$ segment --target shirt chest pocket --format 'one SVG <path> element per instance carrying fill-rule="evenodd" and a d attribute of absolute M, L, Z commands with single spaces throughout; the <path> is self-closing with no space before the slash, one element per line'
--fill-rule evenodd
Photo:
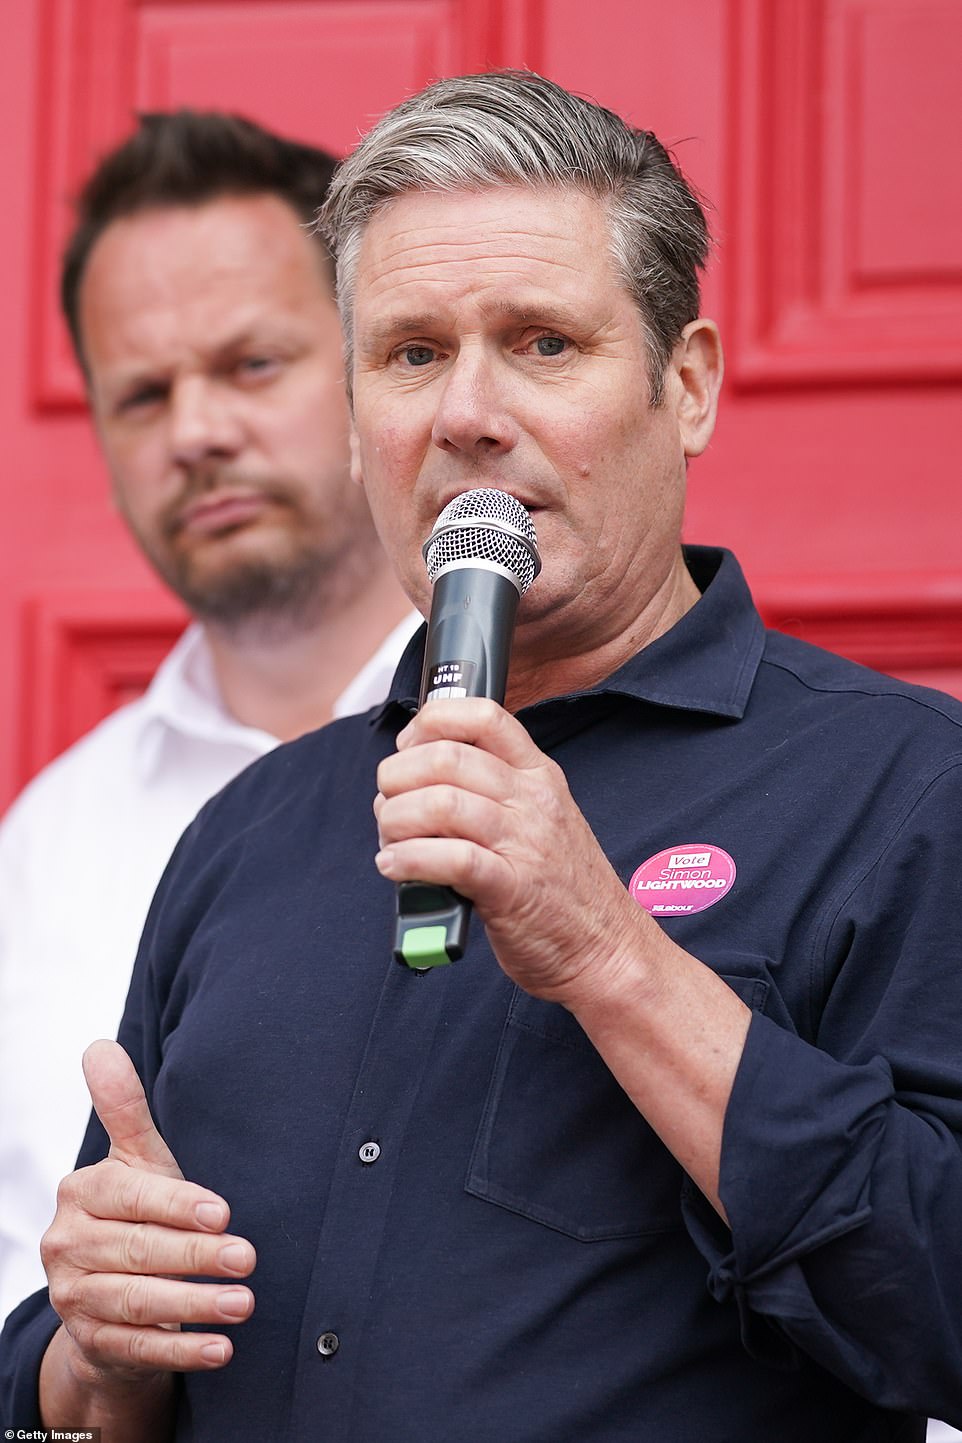
<path fill-rule="evenodd" d="M 683 1227 L 680 1204 L 684 1173 L 624 1093 L 577 1023 L 565 1010 L 515 991 L 503 1033 L 469 1167 L 466 1190 L 471 1194 L 586 1242 L 672 1231 Z M 768 984 L 756 980 L 726 978 L 751 1006 L 761 1007 Z"/>

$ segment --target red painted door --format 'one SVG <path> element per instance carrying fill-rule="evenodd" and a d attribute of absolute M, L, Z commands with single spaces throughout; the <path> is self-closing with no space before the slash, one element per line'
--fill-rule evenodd
<path fill-rule="evenodd" d="M 957 0 L 598 0 L 589 8 L 580 0 L 16 0 L 7 7 L 0 61 L 0 179 L 7 207 L 0 243 L 6 300 L 0 400 L 6 461 L 0 473 L 0 688 L 7 722 L 0 732 L 0 806 L 41 764 L 112 706 L 139 690 L 183 621 L 178 607 L 155 585 L 107 503 L 106 483 L 55 307 L 56 262 L 67 219 L 66 201 L 95 155 L 126 132 L 132 110 L 188 103 L 229 107 L 342 152 L 382 109 L 435 75 L 504 64 L 528 64 L 656 129 L 713 203 L 718 247 L 705 304 L 721 323 L 730 363 L 722 416 L 712 452 L 692 467 L 688 535 L 734 546 L 768 615 L 777 623 L 879 666 L 962 692 L 962 494 L 955 442 L 962 414 L 962 172 L 955 157 L 962 112 L 954 60 L 962 51 L 962 9 Z"/>

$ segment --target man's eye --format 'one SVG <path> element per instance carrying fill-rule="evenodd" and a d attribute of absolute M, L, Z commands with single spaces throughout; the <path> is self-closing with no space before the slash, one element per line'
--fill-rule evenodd
<path fill-rule="evenodd" d="M 407 364 L 413 367 L 421 367 L 429 364 L 434 360 L 436 353 L 432 348 L 422 345 L 412 345 L 404 348 L 400 353 Z"/>
<path fill-rule="evenodd" d="M 563 337 L 554 335 L 546 335 L 538 338 L 535 343 L 539 355 L 547 357 L 553 357 L 563 354 L 567 347 L 568 343 Z"/>
<path fill-rule="evenodd" d="M 277 363 L 276 358 L 262 355 L 252 355 L 241 359 L 237 364 L 236 370 L 241 376 L 258 377 L 270 373 L 275 369 Z"/>
<path fill-rule="evenodd" d="M 165 387 L 159 385 L 145 385 L 130 392 L 120 400 L 117 409 L 121 412 L 128 412 L 146 408 L 164 399 L 165 393 Z"/>

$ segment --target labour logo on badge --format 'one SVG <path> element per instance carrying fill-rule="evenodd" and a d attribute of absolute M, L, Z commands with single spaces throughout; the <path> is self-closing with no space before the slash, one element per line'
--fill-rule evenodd
<path fill-rule="evenodd" d="M 692 914 L 703 910 L 721 900 L 732 887 L 736 876 L 735 862 L 724 849 L 710 844 L 696 843 L 668 848 L 645 861 L 634 873 L 629 884 L 629 892 L 638 903 L 653 915 L 661 917 Z"/>

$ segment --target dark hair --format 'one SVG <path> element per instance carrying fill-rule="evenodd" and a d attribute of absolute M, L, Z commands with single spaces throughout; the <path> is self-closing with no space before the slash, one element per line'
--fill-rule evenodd
<path fill-rule="evenodd" d="M 90 252 L 111 222 L 154 207 L 201 204 L 225 195 L 273 194 L 287 203 L 307 226 L 325 197 L 338 161 L 319 148 L 279 136 L 238 115 L 182 109 L 175 111 L 139 114 L 138 128 L 126 141 L 103 157 L 81 190 L 76 204 L 77 220 L 63 257 L 60 292 L 61 304 L 78 360 L 85 365 L 79 319 L 79 290 Z M 321 238 L 314 237 L 326 259 L 330 256 Z"/>
<path fill-rule="evenodd" d="M 578 188 L 607 206 L 611 254 L 624 284 L 638 306 L 647 333 L 652 403 L 660 399 L 666 366 L 684 326 L 700 314 L 699 273 L 706 265 L 710 244 L 706 218 L 698 197 L 653 132 L 634 129 L 612 112 L 532 72 L 509 70 L 443 79 L 400 104 L 379 121 L 341 167 L 318 221 L 336 256 L 338 297 L 349 360 L 353 344 L 353 298 L 356 269 L 363 231 L 374 213 L 399 195 L 418 190 L 440 192 L 520 185 Z"/>

